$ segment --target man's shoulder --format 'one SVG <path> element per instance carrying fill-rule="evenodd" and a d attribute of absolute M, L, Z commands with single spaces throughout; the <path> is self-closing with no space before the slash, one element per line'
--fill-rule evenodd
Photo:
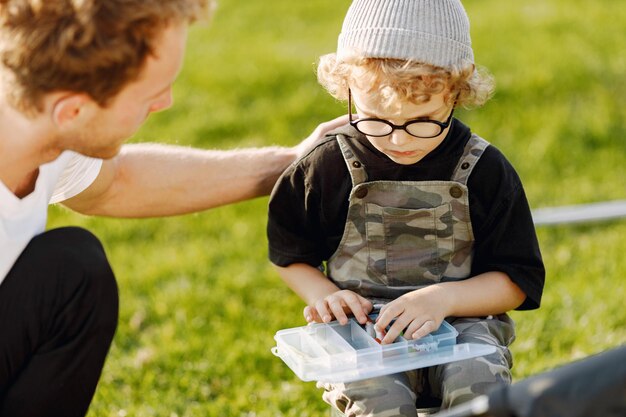
<path fill-rule="evenodd" d="M 83 191 L 93 183 L 100 172 L 102 166 L 103 160 L 82 155 L 72 151 L 66 151 L 56 160 L 58 172 L 53 192 L 51 196 L 50 203 L 57 203 L 68 199 L 75 196 Z"/>

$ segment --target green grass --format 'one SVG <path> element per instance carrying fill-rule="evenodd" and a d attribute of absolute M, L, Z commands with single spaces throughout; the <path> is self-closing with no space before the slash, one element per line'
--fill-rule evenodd
<path fill-rule="evenodd" d="M 327 416 L 327 409 L 313 383 L 301 383 L 282 362 L 269 353 L 278 329 L 303 325 L 302 302 L 283 285 L 267 262 L 265 232 L 267 198 L 263 198 L 194 215 L 152 220 L 119 220 L 86 218 L 56 207 L 51 210 L 50 227 L 75 224 L 89 228 L 102 239 L 119 280 L 121 303 L 119 327 L 89 416 Z M 497 96 L 483 108 L 459 114 L 474 130 L 500 148 L 518 169 L 533 208 L 626 198 L 626 55 L 626 9 L 609 0 L 568 2 L 564 0 L 515 2 L 466 0 L 477 62 L 489 68 L 498 82 Z M 333 49 L 348 1 L 287 1 L 241 2 L 222 0 L 212 23 L 192 28 L 185 68 L 175 86 L 175 108 L 153 116 L 132 141 L 157 141 L 211 148 L 295 144 L 319 123 L 346 111 L 317 85 L 314 74 L 316 57 Z M 590 225 L 539 228 L 538 233 L 548 273 L 542 309 L 512 314 L 517 323 L 514 376 L 519 379 L 626 342 L 626 257 L 626 220 Z"/>

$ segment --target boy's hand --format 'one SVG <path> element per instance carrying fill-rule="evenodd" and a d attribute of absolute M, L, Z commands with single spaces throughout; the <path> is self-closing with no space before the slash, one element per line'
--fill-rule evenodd
<path fill-rule="evenodd" d="M 383 339 L 382 344 L 392 343 L 400 334 L 404 329 L 404 337 L 409 340 L 421 338 L 438 329 L 444 319 L 447 315 L 445 309 L 445 304 L 442 297 L 442 289 L 434 285 L 410 292 L 383 306 L 376 321 L 376 327 L 380 330 L 386 329 L 395 318 L 395 321 Z"/>
<path fill-rule="evenodd" d="M 343 325 L 348 324 L 348 318 L 346 313 L 352 313 L 361 325 L 366 323 L 368 319 L 367 315 L 372 309 L 372 303 L 363 297 L 349 290 L 340 290 L 316 301 L 314 305 L 305 307 L 304 312 L 304 316 L 308 323 L 319 322 L 323 322 L 327 323 L 331 321 L 335 318 Z"/>

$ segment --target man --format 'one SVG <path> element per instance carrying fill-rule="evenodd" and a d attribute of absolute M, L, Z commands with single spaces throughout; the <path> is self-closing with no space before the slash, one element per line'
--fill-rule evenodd
<path fill-rule="evenodd" d="M 65 228 L 44 232 L 48 204 L 59 202 L 80 213 L 118 217 L 146 217 L 188 213 L 267 194 L 283 169 L 326 131 L 344 123 L 342 117 L 320 126 L 309 138 L 295 148 L 271 148 L 230 151 L 212 151 L 154 145 L 122 145 L 140 127 L 149 114 L 172 106 L 171 87 L 181 67 L 188 25 L 209 9 L 209 0 L 0 0 L 0 236 L 0 416 L 83 416 L 87 411 L 117 324 L 118 302 L 116 282 L 101 245 L 91 233 L 77 228 Z"/>

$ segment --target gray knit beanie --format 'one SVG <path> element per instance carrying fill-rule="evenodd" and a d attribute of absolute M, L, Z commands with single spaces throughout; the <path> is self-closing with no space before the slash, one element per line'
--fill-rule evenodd
<path fill-rule="evenodd" d="M 474 62 L 469 30 L 469 21 L 460 0 L 354 0 L 347 13 L 338 42 L 337 56 L 339 60 L 354 54 L 372 58 L 389 58 L 410 60 L 445 68 L 460 67 Z"/>

